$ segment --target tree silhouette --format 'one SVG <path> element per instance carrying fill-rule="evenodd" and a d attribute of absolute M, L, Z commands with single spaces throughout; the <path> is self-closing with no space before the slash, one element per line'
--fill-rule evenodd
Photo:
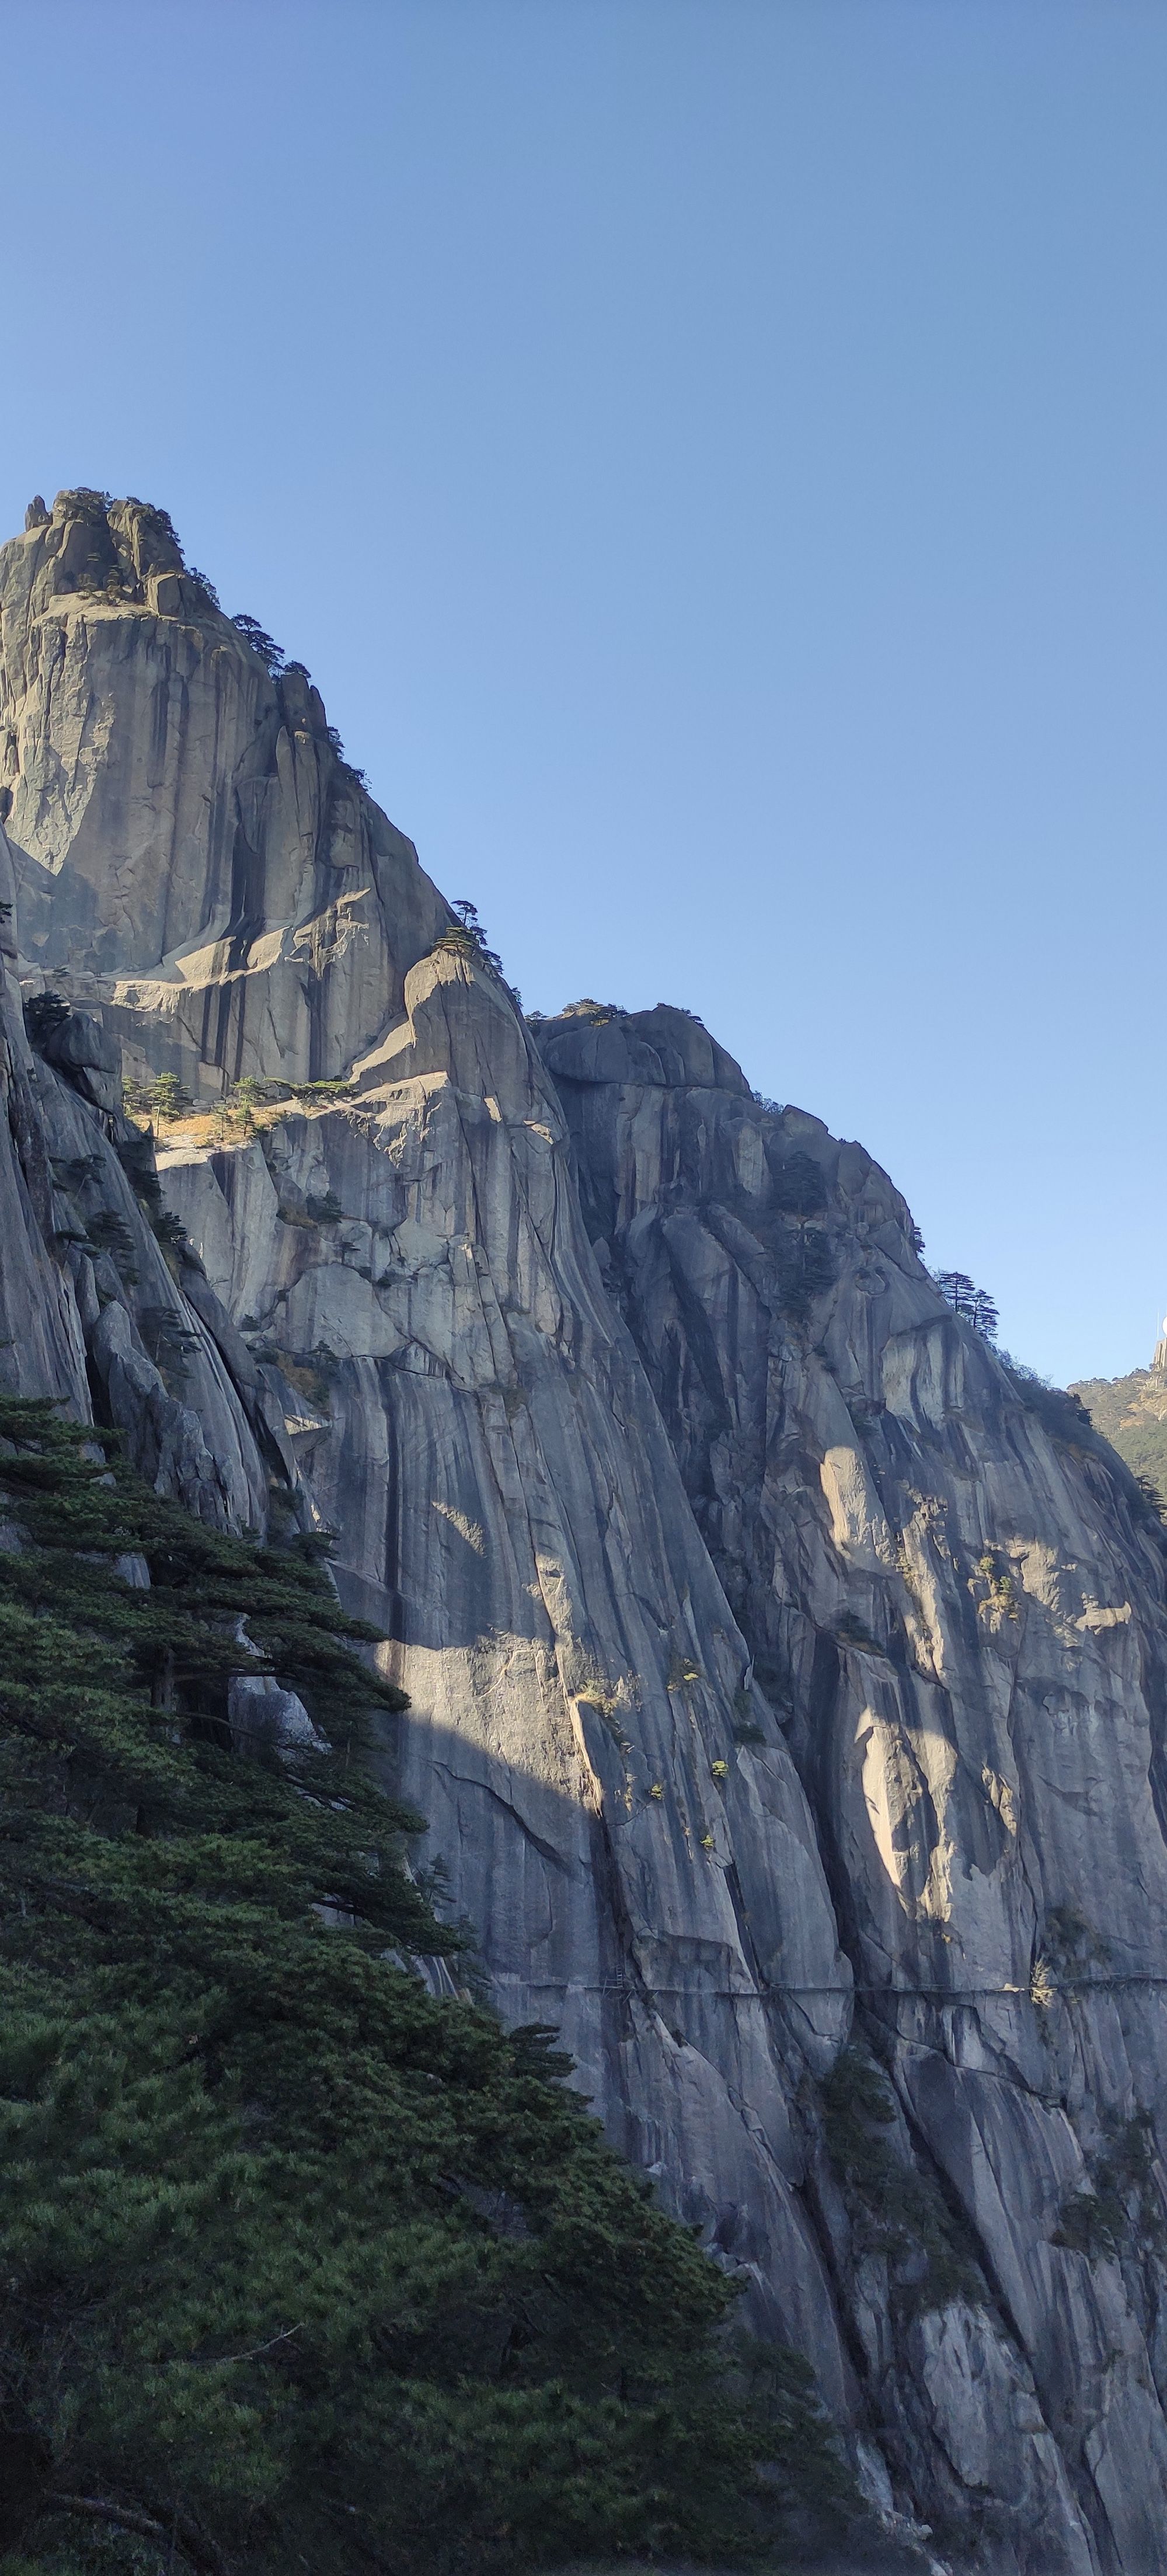
<path fill-rule="evenodd" d="M 257 620 L 246 613 L 241 612 L 233 616 L 231 621 L 243 641 L 262 660 L 273 677 L 278 676 L 284 666 L 284 656 L 282 650 Z"/>
<path fill-rule="evenodd" d="M 946 1270 L 935 1274 L 935 1283 L 953 1311 L 989 1341 L 995 1339 L 999 1322 L 998 1308 L 990 1294 L 977 1286 L 968 1274 L 957 1270 Z"/>
<path fill-rule="evenodd" d="M 482 956 L 502 976 L 502 963 L 499 954 L 488 944 L 486 931 L 479 917 L 476 905 L 468 899 L 458 899 L 452 903 L 451 909 L 458 915 L 464 929 L 475 942 Z"/>

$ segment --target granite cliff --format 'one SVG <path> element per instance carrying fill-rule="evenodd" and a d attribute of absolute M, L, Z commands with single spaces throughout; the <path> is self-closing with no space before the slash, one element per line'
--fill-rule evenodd
<path fill-rule="evenodd" d="M 907 1206 L 869 1156 L 802 1111 L 758 1102 L 734 1061 L 682 1010 L 629 1014 L 589 1004 L 533 1024 L 345 762 L 311 681 L 225 617 L 157 510 L 66 493 L 0 552 L 0 742 L 7 865 L 4 1377 L 117 1422 L 155 1483 L 230 1526 L 280 1513 L 335 1529 L 342 1595 L 387 1634 L 381 1660 L 412 1706 L 385 1726 L 385 1773 L 423 1811 L 506 2018 L 556 2022 L 612 2134 L 749 2285 L 754 2321 L 806 2351 L 881 2509 L 928 2522 L 941 2558 L 1007 2576 L 1137 2576 L 1159 2565 L 1167 2505 L 1167 2203 L 1163 2174 L 1167 1881 L 1163 1724 L 1167 1589 L 1162 1531 L 1135 1479 L 1071 1403 L 1009 1369 L 946 1306 L 921 1263 Z M 155 1171 L 119 1087 L 169 1074 L 186 1087 L 193 1115 L 161 1128 Z"/>

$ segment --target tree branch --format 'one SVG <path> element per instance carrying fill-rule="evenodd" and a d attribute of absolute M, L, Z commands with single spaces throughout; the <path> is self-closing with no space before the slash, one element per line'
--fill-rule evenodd
<path fill-rule="evenodd" d="M 174 2515 L 173 2532 L 152 2516 L 135 2507 L 121 2505 L 104 2499 L 53 2492 L 47 2500 L 46 2509 L 99 2520 L 160 2541 L 168 2546 L 175 2537 L 184 2555 L 200 2576 L 228 2576 L 227 2563 L 215 2544 L 195 2528 L 184 2515 Z"/>

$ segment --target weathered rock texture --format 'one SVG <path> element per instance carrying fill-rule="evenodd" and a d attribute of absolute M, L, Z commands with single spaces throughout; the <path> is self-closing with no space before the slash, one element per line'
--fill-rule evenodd
<path fill-rule="evenodd" d="M 21 888 L 22 943 L 29 962 L 71 975 L 74 992 L 101 990 L 108 1026 L 132 1046 L 141 1013 L 151 1020 L 151 1060 L 214 1094 L 240 1075 L 266 1073 L 303 1081 L 335 1077 L 401 1007 L 403 975 L 452 918 L 406 842 L 365 795 L 330 737 L 319 694 L 298 666 L 276 678 L 183 564 L 168 521 L 145 505 L 71 493 L 2 552 L 0 624 L 4 698 L 0 711 L 0 789 L 7 789 L 7 830 L 25 857 Z"/>
<path fill-rule="evenodd" d="M 577 1011 L 530 1034 L 504 985 L 339 758 L 306 675 L 274 679 L 187 571 L 158 513 L 67 495 L 0 554 L 3 731 L 29 990 L 49 980 L 78 1005 L 44 1065 L 9 1036 L 16 1301 L 36 1326 L 19 1365 L 83 1407 L 87 1380 L 157 1475 L 213 1513 L 256 1523 L 272 1501 L 336 1528 L 343 1588 L 389 1635 L 384 1658 L 413 1701 L 384 1753 L 474 1922 L 501 2010 L 558 2022 L 612 2131 L 751 2284 L 755 2318 L 800 2342 L 858 2441 L 872 2491 L 943 2526 L 945 2551 L 1003 2576 L 1137 2576 L 1159 2565 L 1167 2510 L 1167 2346 L 1160 2163 L 1167 1858 L 1163 1824 L 1164 1546 L 1135 1482 L 1069 1405 L 1013 1377 L 945 1307 L 918 1260 L 905 1204 L 860 1148 L 754 1100 L 738 1068 L 687 1014 Z M 123 1165 L 135 1146 L 106 1093 L 114 1037 L 133 1072 L 173 1070 L 206 1095 L 243 1072 L 300 1083 L 352 1074 L 355 1094 L 207 1151 L 177 1141 L 158 1156 L 164 1195 L 203 1267 L 161 1242 Z M 92 1255 L 39 1203 L 23 1081 L 85 1232 L 91 1187 L 135 1238 Z M 178 1336 L 199 1397 L 188 1403 L 166 1358 Z"/>
<path fill-rule="evenodd" d="M 964 2514 L 969 2497 L 1016 2503 L 1051 2565 L 1154 2566 L 1167 2482 L 1161 2180 L 1149 2127 L 1163 2112 L 1167 1862 L 1162 1828 L 1164 1540 L 1133 1479 L 1071 1404 L 1012 1374 L 945 1307 L 917 1259 L 907 1209 L 869 1157 L 799 1110 L 765 1110 L 699 1028 L 670 1010 L 616 1019 L 590 1010 L 544 1025 L 541 1043 L 572 1127 L 587 1221 L 614 1301 L 629 1322 L 664 1415 L 697 1519 L 805 1780 L 865 2022 L 891 2071 L 909 2128 L 967 2225 L 990 2296 L 989 2309 L 897 2317 L 883 2267 L 839 2240 L 836 2257 L 875 2403 L 897 2420 L 907 2455 L 928 2425 L 945 2464 L 916 2462 L 938 2509 Z M 1107 2161 L 1126 2176 L 1107 2225 L 1087 2195 Z M 1018 2354 L 1032 2374 L 1008 2389 Z"/>

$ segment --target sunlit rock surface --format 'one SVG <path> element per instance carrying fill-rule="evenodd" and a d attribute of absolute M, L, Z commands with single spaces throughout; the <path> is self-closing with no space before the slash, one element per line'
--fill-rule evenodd
<path fill-rule="evenodd" d="M 138 1012 L 150 1014 L 154 1069 L 164 1062 L 211 1094 L 247 1072 L 310 1080 L 338 1075 L 400 1005 L 403 975 L 451 917 L 406 842 L 372 803 L 330 740 L 322 701 L 303 670 L 290 668 L 277 680 L 183 565 L 167 521 L 140 502 L 100 507 L 100 495 L 61 495 L 49 516 L 1 551 L 0 596 L 8 834 L 24 854 L 20 926 L 25 957 L 53 972 L 71 970 L 81 991 L 97 975 L 111 1027 L 132 1038 Z"/>
<path fill-rule="evenodd" d="M 1010 1374 L 938 1298 L 887 1176 L 808 1114 L 756 1102 L 735 1063 L 685 1012 L 579 1009 L 529 1031 L 505 986 L 341 758 L 306 674 L 274 676 L 188 571 L 159 513 L 67 495 L 0 553 L 1 737 L 26 989 L 55 985 L 75 1011 L 35 1059 L 9 1006 L 5 1374 L 118 1420 L 154 1481 L 237 1527 L 280 1513 L 334 1528 L 344 1597 L 387 1632 L 384 1661 L 413 1703 L 386 1733 L 385 1767 L 422 1812 L 506 2016 L 557 2022 L 611 2131 L 751 2285 L 754 2321 L 798 2341 L 857 2439 L 875 2498 L 932 2522 L 941 2554 L 1005 2576 L 1137 2576 L 1160 2565 L 1167 2508 L 1161 2120 L 1167 1866 L 1162 1820 L 1164 1546 L 1135 1482 L 1068 1404 Z M 199 1259 L 149 1210 L 116 1096 L 115 1042 L 131 1075 L 174 1071 L 206 1103 L 243 1074 L 293 1084 L 352 1079 L 343 1101 L 293 1100 L 255 1129 L 163 1131 L 163 1206 Z"/>

